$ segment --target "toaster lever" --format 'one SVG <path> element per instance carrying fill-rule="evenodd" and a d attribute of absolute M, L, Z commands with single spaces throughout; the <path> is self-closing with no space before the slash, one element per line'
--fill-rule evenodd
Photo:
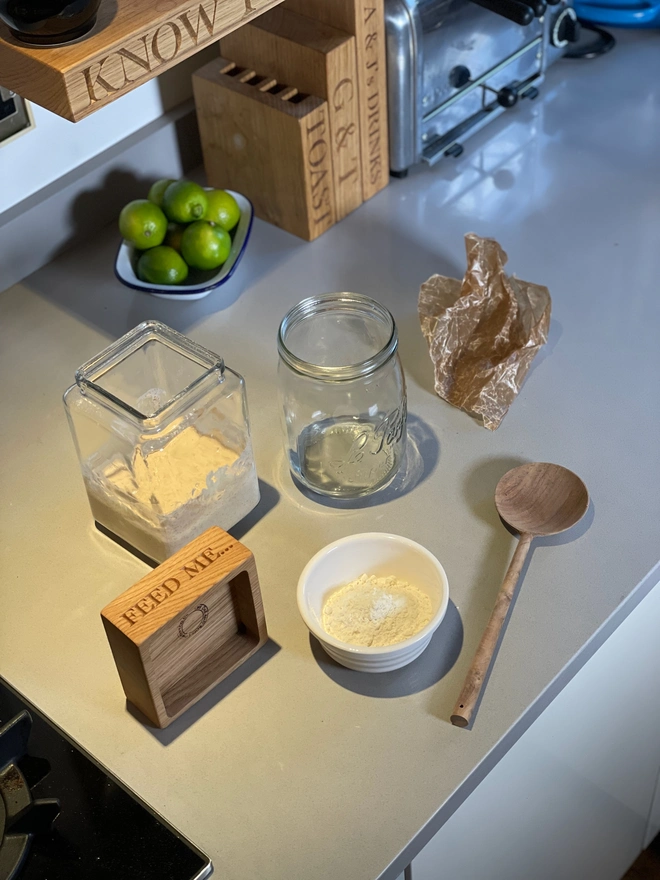
<path fill-rule="evenodd" d="M 482 7 L 502 16 L 511 21 L 522 26 L 529 25 L 534 18 L 534 11 L 530 5 L 519 0 L 473 0 L 471 1 Z"/>
<path fill-rule="evenodd" d="M 464 151 L 464 147 L 460 143 L 456 142 L 444 151 L 444 155 L 447 157 L 451 157 L 456 158 L 460 157 Z"/>
<path fill-rule="evenodd" d="M 501 108 L 509 109 L 515 106 L 520 96 L 519 89 L 520 83 L 513 82 L 497 90 L 485 84 L 481 86 L 484 92 L 489 92 L 496 95 L 497 103 Z"/>
<path fill-rule="evenodd" d="M 482 90 L 495 94 L 497 99 L 497 104 L 503 108 L 509 109 L 515 106 L 520 98 L 527 98 L 531 100 L 535 99 L 539 93 L 538 89 L 527 80 L 523 83 L 514 82 L 497 90 L 482 83 Z"/>

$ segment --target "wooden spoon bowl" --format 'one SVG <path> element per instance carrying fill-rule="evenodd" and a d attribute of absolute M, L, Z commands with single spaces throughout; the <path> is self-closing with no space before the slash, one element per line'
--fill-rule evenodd
<path fill-rule="evenodd" d="M 575 473 L 559 465 L 548 463 L 529 463 L 510 470 L 501 478 L 496 488 L 495 505 L 502 519 L 522 535 L 545 536 L 561 533 L 576 524 L 586 513 L 589 503 L 589 496 L 585 484 Z"/>

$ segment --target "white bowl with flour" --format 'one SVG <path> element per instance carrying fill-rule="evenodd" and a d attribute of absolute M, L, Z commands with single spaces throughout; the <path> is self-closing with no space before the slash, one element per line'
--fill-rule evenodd
<path fill-rule="evenodd" d="M 304 622 L 329 655 L 339 663 L 349 668 L 366 672 L 385 672 L 404 667 L 424 651 L 445 615 L 449 598 L 448 580 L 442 565 L 428 550 L 412 540 L 392 534 L 374 532 L 352 535 L 329 544 L 315 555 L 306 566 L 299 579 L 297 597 L 299 610 Z M 378 644 L 379 638 L 368 626 L 369 621 L 389 613 L 387 623 L 397 640 L 392 644 Z M 415 619 L 409 611 L 393 618 L 390 609 L 403 605 L 414 608 Z M 371 589 L 375 598 L 366 617 L 364 607 L 365 589 Z M 353 643 L 336 637 L 339 632 L 347 639 L 374 641 L 373 645 Z M 347 602 L 347 584 L 355 591 L 352 603 Z M 407 638 L 407 633 L 417 627 L 414 619 L 425 624 Z M 424 599 L 423 607 L 415 599 Z"/>

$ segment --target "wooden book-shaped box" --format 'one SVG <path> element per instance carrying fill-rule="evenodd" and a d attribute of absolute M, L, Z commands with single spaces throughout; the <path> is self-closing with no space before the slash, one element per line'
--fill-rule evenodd
<path fill-rule="evenodd" d="M 247 548 L 218 527 L 212 527 L 160 565 L 104 608 L 102 618 L 126 696 L 145 715 L 158 727 L 164 728 L 259 649 L 268 638 L 254 557 Z"/>

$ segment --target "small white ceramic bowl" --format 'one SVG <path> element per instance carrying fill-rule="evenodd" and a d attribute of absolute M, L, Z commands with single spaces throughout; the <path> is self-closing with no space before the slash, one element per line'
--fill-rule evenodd
<path fill-rule="evenodd" d="M 162 298 L 184 301 L 201 299 L 230 280 L 244 254 L 251 232 L 254 213 L 252 203 L 242 194 L 227 190 L 236 200 L 242 213 L 237 225 L 231 233 L 232 244 L 229 256 L 224 264 L 215 270 L 203 271 L 191 269 L 187 281 L 181 285 L 165 285 L 142 281 L 137 275 L 137 262 L 141 253 L 124 240 L 120 243 L 115 262 L 115 274 L 118 280 L 128 287 Z"/>
<path fill-rule="evenodd" d="M 419 544 L 407 538 L 385 533 L 364 533 L 346 537 L 328 545 L 312 557 L 300 576 L 297 592 L 298 607 L 304 622 L 328 654 L 339 663 L 351 669 L 366 672 L 385 672 L 403 667 L 419 656 L 427 646 L 446 613 L 449 597 L 448 580 L 443 567 L 431 553 Z M 434 614 L 430 622 L 414 636 L 391 646 L 375 647 L 359 646 L 340 641 L 327 633 L 322 627 L 322 609 L 327 596 L 336 588 L 351 582 L 362 574 L 384 577 L 391 575 L 410 583 L 430 596 Z"/>

